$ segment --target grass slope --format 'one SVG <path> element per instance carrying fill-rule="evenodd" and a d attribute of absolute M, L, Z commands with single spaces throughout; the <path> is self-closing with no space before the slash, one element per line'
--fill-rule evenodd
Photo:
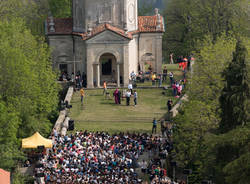
<path fill-rule="evenodd" d="M 122 105 L 118 105 L 114 104 L 113 98 L 109 100 L 104 98 L 102 94 L 102 89 L 97 90 L 85 90 L 86 96 L 83 106 L 80 102 L 80 96 L 79 92 L 76 92 L 73 97 L 71 103 L 73 107 L 70 111 L 70 117 L 75 120 L 75 130 L 102 131 L 106 131 L 111 133 L 124 132 L 128 131 L 133 132 L 151 132 L 152 124 L 153 117 L 160 118 L 167 112 L 166 103 L 170 97 L 166 95 L 162 95 L 162 89 L 138 89 L 138 104 L 135 108 L 133 105 L 133 98 L 131 98 L 131 105 L 126 107 L 125 102 L 125 98 L 122 102 Z M 113 95 L 113 90 L 109 92 Z M 158 125 L 158 132 L 160 127 Z M 175 100 L 172 96 L 171 98 Z"/>

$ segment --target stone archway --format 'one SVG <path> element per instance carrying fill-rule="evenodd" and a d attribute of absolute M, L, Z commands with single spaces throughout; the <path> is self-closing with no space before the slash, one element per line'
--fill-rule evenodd
<path fill-rule="evenodd" d="M 103 83 L 105 81 L 109 83 L 116 83 L 117 76 L 117 71 L 116 65 L 117 61 L 115 56 L 113 54 L 109 53 L 105 53 L 100 57 L 99 61 L 100 65 L 100 71 L 101 81 L 99 82 Z"/>
<path fill-rule="evenodd" d="M 100 53 L 97 57 L 97 62 L 93 64 L 97 66 L 94 67 L 94 81 L 96 81 L 95 87 L 100 87 L 103 83 L 105 81 L 118 87 L 120 87 L 121 80 L 122 76 L 121 73 L 123 73 L 122 68 L 118 59 L 119 58 L 119 54 L 107 51 Z"/>

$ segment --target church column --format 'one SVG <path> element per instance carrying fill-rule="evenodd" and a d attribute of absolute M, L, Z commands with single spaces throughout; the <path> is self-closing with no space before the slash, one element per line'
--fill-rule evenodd
<path fill-rule="evenodd" d="M 101 87 L 100 86 L 100 65 L 99 62 L 96 66 L 97 76 L 97 88 Z"/>
<path fill-rule="evenodd" d="M 120 87 L 120 63 L 117 62 L 117 87 Z"/>
<path fill-rule="evenodd" d="M 123 64 L 122 62 L 123 66 L 123 81 L 124 87 L 127 87 L 129 83 L 129 53 L 128 44 L 125 44 L 123 48 Z"/>
<path fill-rule="evenodd" d="M 155 72 L 160 73 L 162 72 L 162 34 L 158 35 L 157 34 L 155 41 L 156 54 L 154 55 L 156 55 L 155 60 Z"/>
<path fill-rule="evenodd" d="M 87 88 L 93 88 L 94 87 L 93 82 L 93 66 L 91 62 L 91 61 L 88 60 L 87 63 Z"/>

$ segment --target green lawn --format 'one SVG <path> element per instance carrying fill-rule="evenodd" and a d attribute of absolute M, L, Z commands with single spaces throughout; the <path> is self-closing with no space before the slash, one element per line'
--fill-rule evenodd
<path fill-rule="evenodd" d="M 167 110 L 166 105 L 167 100 L 171 97 L 168 96 L 170 93 L 169 91 L 166 95 L 162 95 L 163 89 L 138 89 L 138 104 L 135 108 L 133 105 L 133 98 L 131 98 L 131 105 L 126 107 L 124 98 L 121 105 L 115 105 L 112 95 L 110 100 L 104 98 L 102 94 L 102 89 L 97 90 L 85 90 L 86 96 L 83 106 L 80 102 L 80 95 L 77 91 L 73 96 L 71 103 L 73 107 L 70 111 L 70 117 L 75 120 L 75 130 L 102 131 L 106 131 L 111 133 L 124 132 L 128 131 L 133 132 L 150 132 L 152 127 L 152 121 L 155 116 L 158 119 L 164 116 Z M 114 90 L 110 90 L 110 94 L 113 94 Z M 160 128 L 158 125 L 158 132 L 160 132 Z M 175 101 L 177 99 L 171 98 Z"/>

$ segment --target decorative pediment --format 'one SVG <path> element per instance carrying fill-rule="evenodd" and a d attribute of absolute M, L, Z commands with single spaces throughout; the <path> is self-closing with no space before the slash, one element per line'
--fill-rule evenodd
<path fill-rule="evenodd" d="M 102 32 L 91 38 L 86 41 L 88 43 L 123 43 L 129 41 L 129 39 L 116 33 L 109 30 L 104 30 L 106 31 Z"/>

